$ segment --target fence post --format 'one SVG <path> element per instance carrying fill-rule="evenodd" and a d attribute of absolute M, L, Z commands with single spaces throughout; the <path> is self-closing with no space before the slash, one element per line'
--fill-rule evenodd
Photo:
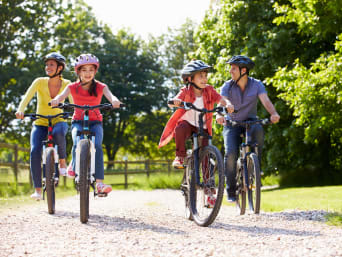
<path fill-rule="evenodd" d="M 13 165 L 14 171 L 15 181 L 16 187 L 17 189 L 18 179 L 18 145 L 14 145 L 14 167 Z"/>
<path fill-rule="evenodd" d="M 126 158 L 125 163 L 125 189 L 129 188 L 128 187 L 128 162 Z"/>
<path fill-rule="evenodd" d="M 149 164 L 150 162 L 148 158 L 145 163 L 145 168 L 148 179 L 150 175 L 150 170 L 149 172 L 150 166 L 149 168 L 150 165 Z"/>
<path fill-rule="evenodd" d="M 170 162 L 171 162 L 168 158 L 167 162 L 168 168 L 168 176 L 170 176 L 171 172 L 171 166 Z"/>

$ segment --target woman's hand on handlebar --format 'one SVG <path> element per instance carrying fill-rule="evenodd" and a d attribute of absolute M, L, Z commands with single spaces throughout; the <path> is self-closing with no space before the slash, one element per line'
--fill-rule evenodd
<path fill-rule="evenodd" d="M 17 119 L 23 119 L 24 117 L 24 112 L 17 111 L 15 114 Z"/>

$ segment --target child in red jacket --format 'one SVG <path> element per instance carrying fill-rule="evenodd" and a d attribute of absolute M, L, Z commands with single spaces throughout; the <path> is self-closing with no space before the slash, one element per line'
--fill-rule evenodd
<path fill-rule="evenodd" d="M 198 108 L 212 109 L 215 103 L 219 103 L 224 106 L 226 106 L 226 100 L 211 86 L 207 84 L 208 81 L 207 76 L 208 70 L 212 67 L 199 60 L 194 60 L 187 64 L 186 64 L 181 73 L 183 81 L 187 85 L 180 90 L 180 91 L 173 99 L 175 105 L 168 105 L 171 107 L 180 106 L 181 102 L 191 102 Z M 198 118 L 199 114 L 197 111 L 191 110 L 177 109 L 166 124 L 159 143 L 159 147 L 166 145 L 175 136 L 176 148 L 176 157 L 173 162 L 173 167 L 178 168 L 184 168 L 184 158 L 186 155 L 186 150 L 185 143 L 192 133 L 198 131 L 199 125 Z M 204 129 L 212 136 L 212 127 L 213 113 L 207 113 L 204 117 Z M 202 145 L 208 145 L 208 139 L 203 139 Z"/>

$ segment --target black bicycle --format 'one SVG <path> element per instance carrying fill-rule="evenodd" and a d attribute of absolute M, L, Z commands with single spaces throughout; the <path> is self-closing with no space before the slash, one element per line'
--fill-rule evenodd
<path fill-rule="evenodd" d="M 60 103 L 56 108 L 66 109 L 64 110 L 77 108 L 84 110 L 84 115 L 82 123 L 82 131 L 78 131 L 77 136 L 76 157 L 74 161 L 76 165 L 75 170 L 76 175 L 75 178 L 76 188 L 80 195 L 80 221 L 85 224 L 89 218 L 89 197 L 90 185 L 93 189 L 94 193 L 94 198 L 95 196 L 104 197 L 108 195 L 105 193 L 97 193 L 95 189 L 95 181 L 96 183 L 95 174 L 95 134 L 89 130 L 89 110 L 100 109 L 106 111 L 113 110 L 112 105 L 107 103 L 93 106 L 85 105 L 84 106 L 80 105 L 64 103 L 65 104 Z M 124 106 L 124 104 L 120 104 L 120 108 Z M 83 139 L 80 138 L 83 136 Z"/>
<path fill-rule="evenodd" d="M 224 192 L 224 172 L 223 159 L 220 152 L 212 143 L 212 136 L 205 132 L 203 126 L 203 117 L 206 113 L 217 112 L 224 114 L 227 111 L 222 107 L 217 107 L 211 110 L 203 109 L 198 108 L 191 103 L 186 102 L 182 102 L 181 107 L 176 107 L 188 110 L 192 109 L 199 112 L 199 133 L 192 133 L 192 147 L 187 150 L 187 155 L 184 161 L 184 172 L 181 187 L 185 200 L 185 216 L 190 220 L 194 220 L 197 225 L 204 226 L 208 226 L 214 221 L 218 214 L 221 206 Z M 202 146 L 200 138 L 208 138 L 208 146 Z M 170 104 L 175 104 L 172 100 L 167 103 Z"/>
<path fill-rule="evenodd" d="M 233 126 L 240 126 L 245 129 L 245 133 L 241 134 L 242 142 L 239 148 L 239 157 L 237 161 L 236 170 L 236 196 L 237 198 L 236 203 L 238 210 L 241 215 L 245 214 L 246 206 L 246 194 L 248 194 L 249 209 L 256 214 L 260 213 L 261 195 L 261 173 L 259 160 L 258 158 L 257 143 L 253 142 L 251 136 L 251 129 L 252 125 L 257 124 L 265 125 L 270 123 L 269 119 L 262 119 L 260 120 L 235 121 L 227 120 L 227 123 Z M 242 141 L 244 137 L 245 141 Z"/>
<path fill-rule="evenodd" d="M 54 118 L 61 117 L 65 119 L 69 117 L 72 113 L 68 112 L 64 112 L 54 115 L 46 115 L 48 116 L 37 114 L 25 114 L 24 117 L 28 117 L 32 120 L 36 120 L 42 118 L 48 120 L 48 134 L 47 139 L 42 142 L 43 147 L 42 156 L 43 170 L 42 168 L 43 174 L 43 199 L 45 199 L 45 192 L 47 193 L 47 197 L 48 211 L 49 214 L 55 214 L 55 187 L 57 187 L 59 183 L 59 170 L 58 166 L 59 160 L 58 151 L 58 147 L 56 144 L 54 145 L 52 132 L 53 128 L 52 121 Z"/>

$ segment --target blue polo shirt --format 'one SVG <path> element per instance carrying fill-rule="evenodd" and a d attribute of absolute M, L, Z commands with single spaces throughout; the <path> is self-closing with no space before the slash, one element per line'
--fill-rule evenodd
<path fill-rule="evenodd" d="M 244 92 L 242 92 L 239 86 L 232 80 L 225 82 L 221 89 L 221 95 L 227 97 L 234 107 L 234 109 L 238 111 L 237 113 L 227 114 L 226 119 L 241 121 L 246 120 L 252 118 L 257 118 L 257 110 L 258 96 L 267 92 L 263 84 L 260 80 L 255 79 L 251 77 L 248 77 L 248 81 Z"/>

